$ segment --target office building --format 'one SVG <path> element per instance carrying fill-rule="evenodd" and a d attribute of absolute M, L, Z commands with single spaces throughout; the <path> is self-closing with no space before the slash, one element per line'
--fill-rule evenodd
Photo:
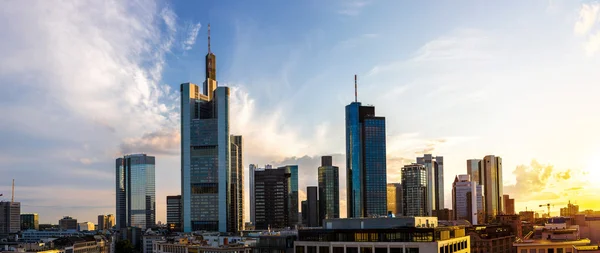
<path fill-rule="evenodd" d="M 167 226 L 171 231 L 181 231 L 181 221 L 182 217 L 181 212 L 182 206 L 181 199 L 181 195 L 177 195 L 175 196 L 167 196 L 166 202 L 167 204 L 167 214 L 166 218 Z"/>
<path fill-rule="evenodd" d="M 321 156 L 321 165 L 318 169 L 319 204 L 319 225 L 321 225 L 323 219 L 332 218 L 339 218 L 339 169 L 337 166 L 333 166 L 332 161 L 332 156 Z"/>
<path fill-rule="evenodd" d="M 263 171 L 266 169 L 272 169 L 272 165 L 267 164 L 264 168 L 259 168 L 254 164 L 250 164 L 249 167 L 249 184 L 250 214 L 250 223 L 254 225 L 255 223 L 255 204 L 256 199 L 254 194 L 255 184 L 254 175 L 255 177 L 255 171 Z"/>
<path fill-rule="evenodd" d="M 424 157 L 417 157 L 417 164 L 423 165 L 427 171 L 427 207 L 426 211 L 430 216 L 433 212 L 433 210 L 439 210 L 444 209 L 444 189 L 443 166 L 443 156 L 437 156 L 435 157 L 430 154 L 424 154 Z"/>
<path fill-rule="evenodd" d="M 62 230 L 78 230 L 78 224 L 77 219 L 75 219 L 69 216 L 64 216 L 63 218 L 59 220 L 59 228 Z"/>
<path fill-rule="evenodd" d="M 200 236 L 196 237 L 184 237 L 168 238 L 165 240 L 153 240 L 152 253 L 184 253 L 188 252 L 192 253 L 250 253 L 253 249 L 246 245 L 244 241 L 240 237 L 204 236 Z"/>
<path fill-rule="evenodd" d="M 512 244 L 515 240 L 515 233 L 510 226 L 504 225 L 475 225 L 475 226 L 467 228 L 467 234 L 471 239 L 471 252 L 480 253 L 512 253 L 513 249 Z"/>
<path fill-rule="evenodd" d="M 392 253 L 417 252 L 470 253 L 470 237 L 465 234 L 465 229 L 457 226 L 443 227 L 438 227 L 437 218 L 433 217 L 402 217 L 400 218 L 379 218 L 361 219 L 357 218 L 345 219 L 325 219 L 323 229 L 312 229 L 298 230 L 298 239 L 294 244 L 296 253 Z"/>
<path fill-rule="evenodd" d="M 319 208 L 318 191 L 318 187 L 314 186 L 308 186 L 307 189 L 307 210 L 308 208 L 307 217 L 307 222 L 305 225 L 309 227 L 315 227 L 319 226 Z"/>
<path fill-rule="evenodd" d="M 155 242 L 164 242 L 166 239 L 165 235 L 155 234 L 157 233 L 152 232 L 148 233 L 148 232 L 142 236 L 142 244 L 143 250 L 142 248 L 142 253 L 154 253 L 153 246 Z"/>
<path fill-rule="evenodd" d="M 502 198 L 503 198 L 503 188 L 502 165 L 502 160 L 500 157 L 489 155 L 484 157 L 483 161 L 484 183 L 482 184 L 484 187 L 485 205 L 484 203 L 486 221 L 492 221 L 497 214 L 501 214 L 504 210 Z"/>
<path fill-rule="evenodd" d="M 307 226 L 308 222 L 309 209 L 308 208 L 308 202 L 307 200 L 303 200 L 302 202 L 301 200 L 301 219 L 302 219 L 301 223 L 305 226 Z"/>
<path fill-rule="evenodd" d="M 255 201 L 250 203 L 253 207 L 255 211 L 255 229 L 268 229 L 269 227 L 273 229 L 291 227 L 295 226 L 298 222 L 298 194 L 297 190 L 298 182 L 298 169 L 297 165 L 291 165 L 274 169 L 268 168 L 254 171 L 254 189 L 252 189 Z"/>
<path fill-rule="evenodd" d="M 404 166 L 401 171 L 402 181 L 401 186 L 402 184 L 403 216 L 427 216 L 432 214 L 427 212 L 428 195 L 427 188 L 427 171 L 424 165 L 412 164 Z"/>
<path fill-rule="evenodd" d="M 216 56 L 210 51 L 210 32 L 208 52 L 205 58 L 205 80 L 202 88 L 194 83 L 181 83 L 181 152 L 181 182 L 183 225 L 184 232 L 198 231 L 200 230 L 226 232 L 231 228 L 231 221 L 236 220 L 235 215 L 231 210 L 236 207 L 232 203 L 232 188 L 231 153 L 231 144 L 229 110 L 229 99 L 230 91 L 228 87 L 217 87 L 216 66 Z"/>
<path fill-rule="evenodd" d="M 483 213 L 484 209 L 483 204 L 482 186 L 476 183 L 471 181 L 470 176 L 465 174 L 456 176 L 452 186 L 452 200 L 455 220 L 467 220 L 475 225 L 483 223 Z"/>
<path fill-rule="evenodd" d="M 442 220 L 447 221 L 453 220 L 454 214 L 453 215 L 453 210 L 446 208 L 438 210 L 433 210 L 433 212 L 432 216 L 438 218 L 438 220 Z"/>
<path fill-rule="evenodd" d="M 403 199 L 402 184 L 400 183 L 388 183 L 387 186 L 387 211 L 395 216 L 402 216 L 403 214 Z"/>
<path fill-rule="evenodd" d="M 387 186 L 386 155 L 386 140 L 385 117 L 376 116 L 374 106 L 364 106 L 359 102 L 355 101 L 345 107 L 346 139 L 346 151 L 347 205 L 347 217 L 367 217 L 387 215 Z"/>
<path fill-rule="evenodd" d="M 97 230 L 101 231 L 105 230 L 109 230 L 113 228 L 115 225 L 115 215 L 111 214 L 107 214 L 109 215 L 98 215 L 98 225 Z"/>
<path fill-rule="evenodd" d="M 16 233 L 20 231 L 21 220 L 20 219 L 20 202 L 16 202 L 2 201 L 0 204 L 0 235 L 6 235 Z"/>
<path fill-rule="evenodd" d="M 129 227 L 136 227 L 145 230 L 145 229 L 155 227 L 156 212 L 155 185 L 155 157 L 144 154 L 132 154 L 116 159 L 116 226 L 117 230 Z"/>
<path fill-rule="evenodd" d="M 83 223 L 78 223 L 78 231 L 82 232 L 87 231 L 94 231 L 95 229 L 95 225 L 91 222 L 81 222 Z"/>
<path fill-rule="evenodd" d="M 526 236 L 522 239 L 520 238 L 515 241 L 513 245 L 518 253 L 525 252 L 552 252 L 556 253 L 561 252 L 572 252 L 574 246 L 587 246 L 591 243 L 590 239 L 580 237 L 579 225 L 569 225 L 566 218 L 558 217 L 560 218 L 550 218 L 544 226 L 534 227 L 534 231 Z"/>
<path fill-rule="evenodd" d="M 504 210 L 504 214 L 510 215 L 514 215 L 515 214 L 515 210 L 514 206 L 515 200 L 509 197 L 511 196 L 507 195 L 503 195 Z"/>
<path fill-rule="evenodd" d="M 482 186 L 484 181 L 483 177 L 484 175 L 481 171 L 483 167 L 482 166 L 482 160 L 480 159 L 471 159 L 467 160 L 467 173 L 470 177 L 471 181 L 476 183 Z"/>
<path fill-rule="evenodd" d="M 230 151 L 231 155 L 231 188 L 229 192 L 231 201 L 230 209 L 231 219 L 229 219 L 229 226 L 228 231 L 235 233 L 244 229 L 244 191 L 243 158 L 243 140 L 241 135 L 230 135 L 231 149 Z"/>
<path fill-rule="evenodd" d="M 37 213 L 31 213 L 27 214 L 21 214 L 20 218 L 21 222 L 21 229 L 22 231 L 29 230 L 39 230 L 39 217 Z"/>
<path fill-rule="evenodd" d="M 102 235 L 84 235 L 80 236 L 66 237 L 56 239 L 52 241 L 54 248 L 53 253 L 63 252 L 68 253 L 109 253 L 111 248 L 109 241 Z"/>
<path fill-rule="evenodd" d="M 21 233 L 21 237 L 20 240 L 24 242 L 38 242 L 47 239 L 51 238 L 55 238 L 75 236 L 81 235 L 81 233 L 76 230 L 70 230 L 66 231 L 62 230 L 47 230 L 49 231 L 41 230 L 40 231 L 34 230 L 26 230 Z"/>
<path fill-rule="evenodd" d="M 579 206 L 577 205 L 571 204 L 570 200 L 566 208 L 560 208 L 560 216 L 567 217 L 572 217 L 578 214 L 579 212 Z"/>

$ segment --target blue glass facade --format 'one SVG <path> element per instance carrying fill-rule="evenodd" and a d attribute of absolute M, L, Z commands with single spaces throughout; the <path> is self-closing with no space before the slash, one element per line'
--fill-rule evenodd
<path fill-rule="evenodd" d="M 387 211 L 387 196 L 386 155 L 386 141 L 385 118 L 375 116 L 375 108 L 372 106 L 363 106 L 358 102 L 354 102 L 346 107 L 346 146 L 347 180 L 347 199 L 348 217 L 365 217 L 382 215 L 386 215 Z"/>
<path fill-rule="evenodd" d="M 144 154 L 135 154 L 116 159 L 116 210 L 117 228 L 134 227 L 145 229 L 150 228 L 155 226 L 156 215 L 155 182 L 155 158 Z"/>

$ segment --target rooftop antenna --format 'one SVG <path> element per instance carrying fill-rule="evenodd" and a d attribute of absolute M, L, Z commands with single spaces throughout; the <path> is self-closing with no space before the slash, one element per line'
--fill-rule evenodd
<path fill-rule="evenodd" d="M 210 40 L 210 22 L 208 25 L 208 53 L 211 53 Z"/>
<path fill-rule="evenodd" d="M 14 178 L 12 181 L 12 194 L 11 203 L 15 202 L 14 201 Z"/>
<path fill-rule="evenodd" d="M 355 102 L 357 102 L 357 76 L 355 73 Z"/>

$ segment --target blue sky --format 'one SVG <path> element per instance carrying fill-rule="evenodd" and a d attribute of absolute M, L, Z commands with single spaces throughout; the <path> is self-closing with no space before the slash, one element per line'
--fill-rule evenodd
<path fill-rule="evenodd" d="M 0 94 L 0 194 L 9 195 L 11 178 L 16 178 L 16 200 L 23 202 L 22 212 L 38 212 L 42 222 L 55 223 L 62 215 L 71 215 L 83 221 L 94 221 L 97 214 L 114 213 L 114 159 L 126 153 L 143 152 L 157 156 L 157 220 L 165 221 L 165 196 L 179 194 L 179 83 L 187 82 L 202 83 L 205 54 L 207 50 L 206 27 L 211 22 L 212 50 L 217 56 L 218 84 L 231 86 L 231 131 L 245 137 L 244 167 L 251 163 L 279 165 L 293 163 L 300 164 L 300 189 L 316 184 L 316 169 L 321 155 L 334 155 L 334 161 L 341 169 L 341 211 L 345 214 L 344 106 L 353 100 L 353 74 L 359 75 L 359 101 L 376 106 L 377 114 L 387 117 L 388 182 L 399 182 L 401 166 L 428 152 L 445 157 L 446 207 L 451 207 L 450 189 L 454 175 L 466 173 L 466 160 L 492 154 L 503 156 L 505 191 L 517 198 L 517 210 L 548 202 L 560 205 L 573 198 L 585 208 L 600 208 L 592 204 L 593 179 L 600 175 L 597 161 L 600 157 L 598 82 L 600 75 L 600 1 L 432 1 L 345 1 L 105 1 L 97 3 L 36 1 L 7 1 L 0 3 Z"/>

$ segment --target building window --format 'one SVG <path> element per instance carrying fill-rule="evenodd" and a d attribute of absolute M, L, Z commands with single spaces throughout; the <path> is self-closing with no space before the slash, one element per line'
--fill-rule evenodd
<path fill-rule="evenodd" d="M 295 250 L 296 248 L 295 253 L 304 253 L 304 246 L 297 246 L 296 245 Z"/>
<path fill-rule="evenodd" d="M 322 247 L 319 247 L 319 253 L 330 253 L 329 251 L 329 247 L 324 246 L 320 246 Z"/>

